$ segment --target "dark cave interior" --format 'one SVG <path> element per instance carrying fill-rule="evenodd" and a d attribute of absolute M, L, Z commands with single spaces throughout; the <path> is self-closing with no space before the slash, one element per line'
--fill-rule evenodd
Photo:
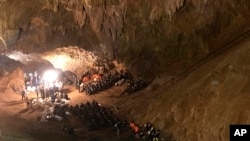
<path fill-rule="evenodd" d="M 37 124 L 36 117 L 47 110 L 45 105 L 42 110 L 26 110 L 26 103 L 20 100 L 20 91 L 26 83 L 24 74 L 37 71 L 40 75 L 49 69 L 54 69 L 64 74 L 63 78 L 71 100 L 69 106 L 95 100 L 109 108 L 118 116 L 129 121 L 135 121 L 142 130 L 142 123 L 152 122 L 155 127 L 160 130 L 161 136 L 170 141 L 223 141 L 229 140 L 229 124 L 248 124 L 250 120 L 250 108 L 248 104 L 249 92 L 250 52 L 250 31 L 249 26 L 250 16 L 249 12 L 250 0 L 205 0 L 201 1 L 193 0 L 94 0 L 28 0 L 24 1 L 12 0 L 0 0 L 0 106 L 0 120 L 5 121 L 0 123 L 0 140 L 6 141 L 17 140 L 62 140 L 118 140 L 109 128 L 96 131 L 87 131 L 84 124 L 74 119 L 66 121 L 76 127 L 79 132 L 76 136 L 67 135 L 60 130 L 63 123 L 55 122 Z M 86 95 L 78 91 L 75 87 L 77 80 L 83 80 L 83 74 L 101 74 L 102 79 L 114 80 L 107 75 L 110 73 L 114 74 L 126 69 L 138 82 L 134 84 L 127 78 L 117 83 L 118 79 L 109 83 L 105 80 L 110 86 L 93 94 Z M 127 89 L 129 84 L 140 89 L 132 94 L 120 95 L 124 90 L 131 91 Z M 120 141 L 125 139 L 131 132 L 122 132 Z M 35 92 L 30 92 L 30 98 L 37 101 Z M 86 89 L 82 90 L 86 93 L 92 90 Z"/>

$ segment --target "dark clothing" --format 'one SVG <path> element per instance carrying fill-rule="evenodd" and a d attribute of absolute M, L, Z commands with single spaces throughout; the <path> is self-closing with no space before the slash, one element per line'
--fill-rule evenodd
<path fill-rule="evenodd" d="M 39 88 L 37 86 L 35 90 L 37 97 L 38 99 L 39 96 Z"/>
<path fill-rule="evenodd" d="M 45 97 L 45 92 L 43 87 L 38 88 L 40 89 L 40 91 L 42 99 L 46 98 Z"/>
<path fill-rule="evenodd" d="M 27 109 L 29 109 L 30 101 L 28 99 L 26 102 L 27 105 Z"/>
<path fill-rule="evenodd" d="M 22 96 L 22 100 L 25 100 L 26 94 L 26 93 L 23 89 L 21 93 Z"/>
<path fill-rule="evenodd" d="M 118 136 L 120 136 L 121 128 L 121 123 L 119 122 L 115 124 L 113 128 L 114 135 L 115 134 Z"/>

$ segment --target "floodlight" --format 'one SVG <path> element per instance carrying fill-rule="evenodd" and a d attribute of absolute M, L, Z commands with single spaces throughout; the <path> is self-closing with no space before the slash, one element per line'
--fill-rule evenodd
<path fill-rule="evenodd" d="M 58 72 L 54 70 L 48 70 L 44 72 L 43 76 L 43 80 L 46 82 L 52 82 L 56 81 L 56 80 L 58 77 Z"/>

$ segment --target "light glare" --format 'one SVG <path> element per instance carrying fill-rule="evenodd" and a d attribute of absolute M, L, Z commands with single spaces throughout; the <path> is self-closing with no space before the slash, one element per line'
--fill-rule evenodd
<path fill-rule="evenodd" d="M 45 82 L 53 82 L 57 80 L 58 76 L 58 75 L 57 71 L 53 70 L 48 70 L 44 72 L 43 79 Z"/>

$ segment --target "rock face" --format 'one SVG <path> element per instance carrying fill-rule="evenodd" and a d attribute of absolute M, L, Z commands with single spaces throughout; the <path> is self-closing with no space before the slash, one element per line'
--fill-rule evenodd
<path fill-rule="evenodd" d="M 25 50 L 27 52 L 37 52 L 63 46 L 78 46 L 88 50 L 101 52 L 105 58 L 115 58 L 129 65 L 133 73 L 139 76 L 149 78 L 150 81 L 160 71 L 173 66 L 177 67 L 181 70 L 191 64 L 196 60 L 205 56 L 212 51 L 216 49 L 219 42 L 227 40 L 227 36 L 236 35 L 235 31 L 242 27 L 243 31 L 249 19 L 249 15 L 247 10 L 249 6 L 249 1 L 245 0 L 240 1 L 234 0 L 224 0 L 220 1 L 212 0 L 205 0 L 201 1 L 191 0 L 168 0 L 164 1 L 160 0 L 140 0 L 136 1 L 130 0 L 51 0 L 38 1 L 32 0 L 27 1 L 9 0 L 2 0 L 0 3 L 0 8 L 3 9 L 0 15 L 0 35 L 4 40 L 9 48 L 17 48 Z M 167 70 L 170 75 L 174 74 L 179 71 Z M 143 65 L 143 72 L 141 69 Z"/>
<path fill-rule="evenodd" d="M 11 49 L 20 49 L 27 53 L 34 52 L 46 52 L 59 47 L 72 46 L 77 46 L 86 50 L 99 53 L 101 57 L 111 59 L 116 59 L 126 65 L 136 77 L 142 77 L 149 81 L 153 80 L 159 74 L 166 73 L 171 77 L 176 75 L 202 58 L 210 54 L 232 40 L 242 35 L 248 28 L 250 13 L 249 14 L 250 0 L 189 0 L 38 0 L 0 0 L 0 50 Z M 241 123 L 240 115 L 248 121 L 247 115 L 242 111 L 236 119 L 227 119 L 223 120 L 219 115 L 224 113 L 229 114 L 230 110 L 224 104 L 220 110 L 215 110 L 216 106 L 221 107 L 220 102 L 224 95 L 221 94 L 225 91 L 220 91 L 220 85 L 226 85 L 231 88 L 230 83 L 234 78 L 227 80 L 230 70 L 227 74 L 223 74 L 222 78 L 214 74 L 207 78 L 206 85 L 191 85 L 189 89 L 177 88 L 168 93 L 168 98 L 165 96 L 159 96 L 162 101 L 153 101 L 157 104 L 148 105 L 147 109 L 144 115 L 137 116 L 147 120 L 159 121 L 157 126 L 165 129 L 166 132 L 171 131 L 173 138 L 179 141 L 189 138 L 190 141 L 210 140 L 226 140 L 227 133 L 226 124 L 232 121 L 236 123 Z M 154 112 L 154 107 L 159 107 L 165 102 L 166 108 L 161 110 L 161 113 Z M 173 93 L 177 93 L 190 96 L 180 101 L 178 96 L 172 96 Z M 164 111 L 168 111 L 164 117 L 167 120 L 160 120 Z M 235 98 L 232 94 L 226 100 L 234 99 Z M 223 125 L 218 125 L 217 121 L 223 121 Z M 247 87 L 237 90 L 248 91 Z M 154 118 L 145 115 L 156 114 Z M 238 82 L 243 76 L 238 77 L 235 73 Z M 198 136 L 193 132 L 190 128 L 198 132 Z M 213 124 L 210 128 L 206 128 L 209 123 Z M 244 80 L 244 84 L 248 84 L 248 80 Z M 200 80 L 193 80 L 194 83 Z M 204 91 L 197 91 L 204 88 Z M 196 99 L 196 95 L 201 96 Z M 221 135 L 219 139 L 215 137 Z M 233 90 L 227 90 L 228 93 Z"/>
<path fill-rule="evenodd" d="M 168 137 L 170 141 L 229 141 L 229 124 L 249 124 L 250 118 L 249 116 L 250 108 L 248 99 L 250 90 L 249 87 L 250 79 L 249 75 L 250 71 L 250 42 L 249 40 L 242 43 L 235 49 L 226 54 L 224 54 L 196 70 L 194 73 L 192 73 L 182 81 L 174 86 L 168 89 L 164 86 L 155 90 L 149 90 L 136 96 L 132 97 L 134 101 L 122 107 L 129 107 L 130 104 L 134 106 L 125 110 L 129 112 L 129 118 L 132 114 L 133 120 L 135 120 L 144 123 L 148 121 L 152 121 L 156 127 L 160 128 L 164 136 Z M 144 96 L 144 99 L 139 98 Z"/>
<path fill-rule="evenodd" d="M 88 52 L 80 48 L 76 47 L 65 47 L 63 48 L 58 48 L 52 51 L 46 52 L 41 55 L 41 59 L 42 58 L 52 63 L 55 68 L 59 68 L 63 71 L 69 71 L 73 72 L 78 75 L 78 78 L 81 78 L 81 75 L 86 73 L 88 71 L 92 69 L 90 68 L 95 68 L 95 67 L 94 63 L 98 60 L 97 56 L 94 55 L 93 52 Z"/>

